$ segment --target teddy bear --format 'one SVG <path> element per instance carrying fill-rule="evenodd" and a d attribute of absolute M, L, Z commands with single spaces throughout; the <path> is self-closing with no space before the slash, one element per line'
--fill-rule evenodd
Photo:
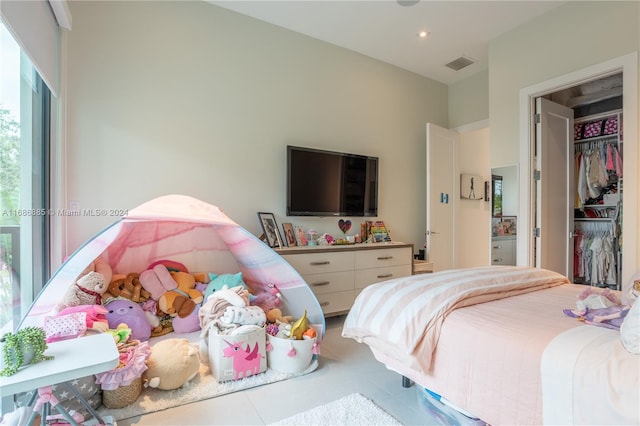
<path fill-rule="evenodd" d="M 143 375 L 145 386 L 164 390 L 172 390 L 177 389 L 185 385 L 198 374 L 200 365 L 198 349 L 191 345 L 186 338 L 170 338 L 159 342 L 153 345 L 150 356 L 147 360 L 147 369 Z"/>
<path fill-rule="evenodd" d="M 87 266 L 81 273 L 74 283 L 68 287 L 60 303 L 56 306 L 55 311 L 57 313 L 68 307 L 82 305 L 91 305 L 93 304 L 100 305 L 102 301 L 102 295 L 106 292 L 108 285 L 112 277 L 112 270 L 110 265 L 99 256 Z"/>
<path fill-rule="evenodd" d="M 136 303 L 143 303 L 151 297 L 151 293 L 144 289 L 139 279 L 140 274 L 136 273 L 130 273 L 126 275 L 119 274 L 114 276 L 109 285 L 107 291 L 104 295 L 105 299 L 113 297 L 113 298 L 118 297 L 128 299 Z"/>
<path fill-rule="evenodd" d="M 201 292 L 195 289 L 196 284 L 195 277 L 188 273 L 180 271 L 181 272 L 171 272 L 170 275 L 177 284 L 176 288 L 165 292 L 158 300 L 158 305 L 160 310 L 172 316 L 177 316 L 183 318 L 187 317 L 196 309 L 196 305 L 203 301 L 203 296 Z"/>

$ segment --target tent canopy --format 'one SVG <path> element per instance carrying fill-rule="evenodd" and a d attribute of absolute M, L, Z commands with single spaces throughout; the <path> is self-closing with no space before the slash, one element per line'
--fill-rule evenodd
<path fill-rule="evenodd" d="M 133 272 L 141 272 L 156 260 L 172 260 L 182 263 L 192 272 L 210 272 L 218 274 L 242 272 L 243 278 L 252 293 L 257 296 L 269 290 L 268 284 L 276 285 L 282 296 L 282 309 L 285 314 L 300 317 L 306 309 L 310 323 L 324 326 L 324 317 L 320 306 L 313 293 L 301 276 L 279 255 L 252 234 L 230 219 L 217 207 L 185 195 L 167 195 L 142 204 L 86 242 L 65 261 L 46 284 L 32 305 L 21 325 L 42 325 L 43 320 L 62 299 L 67 289 L 93 260 L 100 256 L 110 264 L 115 274 L 127 274 Z"/>

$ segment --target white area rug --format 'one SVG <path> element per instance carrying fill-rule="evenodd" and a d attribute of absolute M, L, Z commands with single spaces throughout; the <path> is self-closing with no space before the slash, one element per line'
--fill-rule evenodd
<path fill-rule="evenodd" d="M 208 366 L 201 362 L 199 374 L 188 384 L 183 388 L 168 391 L 151 388 L 144 389 L 136 402 L 120 409 L 108 409 L 102 406 L 97 411 L 101 414 L 113 416 L 117 420 L 125 419 L 198 401 L 212 398 L 234 392 L 307 374 L 317 369 L 319 363 L 315 358 L 306 370 L 300 373 L 284 373 L 269 369 L 262 373 L 239 380 L 219 383 L 212 374 Z"/>
<path fill-rule="evenodd" d="M 353 394 L 346 397 L 295 415 L 275 423 L 272 425 L 303 425 L 307 426 L 316 425 L 323 425 L 327 426 L 340 425 L 403 425 L 393 417 L 367 398 L 360 394 Z"/>

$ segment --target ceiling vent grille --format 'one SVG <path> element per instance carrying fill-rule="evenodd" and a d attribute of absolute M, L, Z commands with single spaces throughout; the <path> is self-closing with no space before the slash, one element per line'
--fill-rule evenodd
<path fill-rule="evenodd" d="M 475 61 L 469 58 L 463 56 L 456 59 L 446 64 L 447 67 L 456 71 L 458 71 L 474 63 L 475 63 Z"/>

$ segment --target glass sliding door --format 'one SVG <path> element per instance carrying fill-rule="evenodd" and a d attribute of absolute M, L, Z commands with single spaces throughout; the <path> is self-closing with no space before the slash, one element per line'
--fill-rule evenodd
<path fill-rule="evenodd" d="M 51 94 L 25 54 L 0 20 L 0 334 L 14 329 L 49 276 L 49 221 L 48 217 L 50 125 Z"/>

